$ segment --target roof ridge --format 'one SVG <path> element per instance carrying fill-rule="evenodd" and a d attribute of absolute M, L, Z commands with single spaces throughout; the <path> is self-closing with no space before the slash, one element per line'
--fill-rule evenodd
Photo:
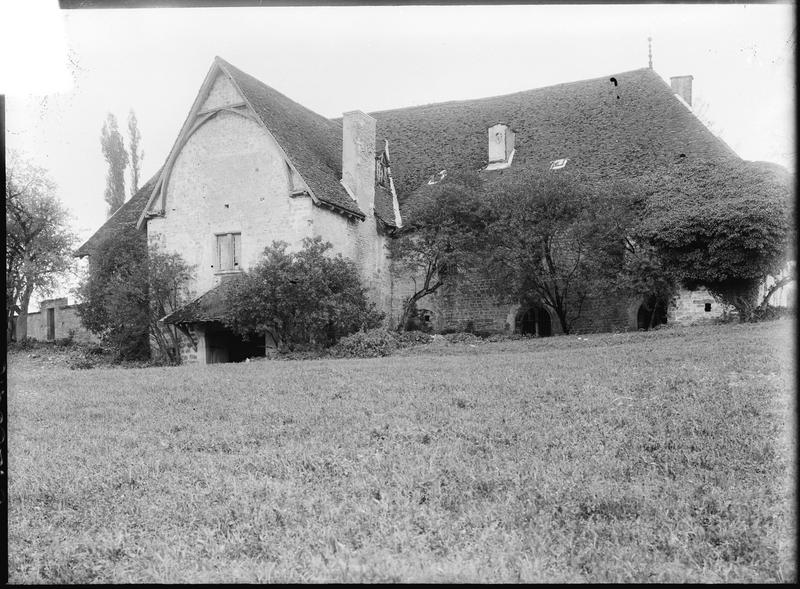
<path fill-rule="evenodd" d="M 537 87 L 502 94 L 472 98 L 450 100 L 441 102 L 433 102 L 402 107 L 371 111 L 366 114 L 376 115 L 414 109 L 477 102 L 488 100 L 508 98 L 528 93 L 557 88 L 567 86 L 592 82 L 599 81 L 607 78 L 638 73 L 644 73 L 649 71 L 660 80 L 665 83 L 659 74 L 647 67 L 644 67 L 606 75 Z M 342 117 L 337 117 L 329 120 L 336 121 Z"/>
<path fill-rule="evenodd" d="M 236 73 L 245 76 L 254 82 L 264 87 L 277 94 L 281 97 L 292 103 L 304 111 L 313 115 L 317 118 L 326 123 L 332 123 L 331 119 L 325 117 L 291 98 L 287 95 L 279 90 L 265 83 L 258 78 L 242 70 L 218 56 L 215 56 L 215 61 L 224 68 L 230 68 Z"/>

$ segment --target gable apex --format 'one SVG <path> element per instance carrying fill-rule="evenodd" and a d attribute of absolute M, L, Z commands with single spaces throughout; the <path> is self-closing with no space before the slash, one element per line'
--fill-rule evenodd
<path fill-rule="evenodd" d="M 207 90 L 205 98 L 199 109 L 200 112 L 207 111 L 227 106 L 232 106 L 245 103 L 243 96 L 235 86 L 230 78 L 222 69 L 218 69 L 215 78 Z"/>

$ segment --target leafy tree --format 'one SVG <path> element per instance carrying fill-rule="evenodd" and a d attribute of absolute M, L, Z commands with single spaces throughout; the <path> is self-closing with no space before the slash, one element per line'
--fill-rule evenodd
<path fill-rule="evenodd" d="M 665 309 L 673 301 L 679 290 L 679 280 L 675 272 L 664 266 L 661 260 L 653 247 L 646 243 L 641 243 L 626 236 L 625 256 L 623 265 L 618 276 L 616 291 L 624 296 L 643 300 L 645 307 L 649 312 L 649 319 L 648 328 L 654 328 L 659 307 Z"/>
<path fill-rule="evenodd" d="M 21 340 L 27 337 L 27 319 L 29 302 L 34 292 L 48 294 L 55 286 L 60 275 L 72 267 L 71 250 L 77 237 L 67 227 L 68 215 L 55 195 L 56 188 L 44 169 L 34 165 L 22 158 L 19 153 L 9 150 L 6 174 L 6 285 L 7 341 L 11 340 L 16 315 L 20 316 L 17 322 L 17 338 Z"/>
<path fill-rule="evenodd" d="M 487 198 L 484 217 L 488 220 L 484 267 L 499 296 L 507 300 L 537 302 L 554 310 L 564 333 L 569 333 L 581 314 L 585 301 L 590 297 L 604 293 L 615 286 L 623 264 L 625 238 L 629 221 L 627 210 L 629 194 L 594 189 L 577 177 L 561 172 L 544 174 L 523 170 L 518 173 L 499 177 L 493 181 L 492 196 Z"/>
<path fill-rule="evenodd" d="M 116 354 L 118 360 L 140 360 L 150 357 L 150 339 L 155 343 L 162 360 L 174 364 L 180 363 L 178 336 L 173 327 L 160 325 L 158 320 L 188 301 L 189 294 L 184 287 L 192 276 L 192 269 L 176 254 L 164 253 L 152 246 L 148 251 L 145 234 L 129 227 L 103 243 L 91 254 L 89 274 L 76 290 L 82 302 L 78 307 L 78 313 L 85 327 L 99 336 Z"/>
<path fill-rule="evenodd" d="M 604 208 L 603 215 L 608 224 L 610 239 L 622 240 L 624 248 L 623 262 L 616 277 L 609 285 L 609 292 L 623 297 L 642 300 L 649 313 L 649 328 L 654 327 L 659 308 L 665 310 L 678 293 L 679 281 L 675 272 L 665 266 L 654 248 L 639 231 L 646 208 L 646 198 L 640 188 L 635 182 L 620 180 L 613 180 L 596 184 L 599 194 L 599 204 Z"/>
<path fill-rule="evenodd" d="M 104 198 L 109 207 L 108 212 L 109 218 L 125 201 L 125 170 L 128 164 L 129 157 L 124 145 L 123 139 L 119 131 L 116 117 L 112 113 L 108 113 L 107 118 L 103 125 L 100 138 L 103 155 L 109 166 L 107 174 Z"/>
<path fill-rule="evenodd" d="M 791 180 L 787 172 L 778 166 L 754 162 L 729 161 L 725 162 L 690 162 L 672 165 L 665 174 L 642 179 L 647 196 L 647 209 L 640 233 L 654 248 L 665 267 L 671 269 L 687 287 L 705 286 L 715 297 L 737 309 L 740 321 L 750 320 L 757 305 L 759 288 L 767 276 L 777 273 L 790 255 L 790 245 L 793 241 L 791 189 Z"/>
<path fill-rule="evenodd" d="M 134 196 L 139 189 L 139 181 L 141 165 L 141 161 L 144 157 L 144 153 L 140 148 L 141 138 L 141 134 L 138 128 L 138 121 L 132 108 L 129 113 L 128 121 L 129 143 L 129 147 L 131 170 L 131 180 L 130 195 Z"/>
<path fill-rule="evenodd" d="M 476 174 L 463 173 L 450 175 L 437 184 L 426 186 L 413 196 L 405 214 L 404 225 L 390 242 L 389 247 L 395 268 L 411 277 L 414 284 L 414 292 L 405 300 L 398 330 L 403 330 L 409 327 L 415 315 L 419 301 L 445 287 L 455 286 L 464 279 L 475 264 L 474 256 L 479 247 L 479 239 L 484 223 L 481 213 L 481 181 Z"/>
<path fill-rule="evenodd" d="M 382 315 L 367 298 L 354 262 L 339 256 L 325 256 L 331 245 L 320 238 L 310 239 L 306 238 L 299 252 L 288 252 L 286 242 L 273 242 L 272 246 L 265 248 L 262 261 L 226 288 L 226 314 L 222 322 L 242 337 L 273 335 L 281 348 L 293 349 L 297 346 L 318 346 L 334 344 L 341 337 L 359 330 L 375 327 L 381 323 Z"/>

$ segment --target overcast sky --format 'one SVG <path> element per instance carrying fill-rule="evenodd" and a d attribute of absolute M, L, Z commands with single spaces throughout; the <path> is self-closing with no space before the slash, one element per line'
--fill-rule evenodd
<path fill-rule="evenodd" d="M 142 184 L 162 165 L 216 54 L 323 116 L 336 117 L 348 110 L 372 111 L 441 101 L 489 96 L 617 73 L 648 66 L 647 36 L 652 36 L 654 70 L 663 77 L 693 74 L 695 106 L 739 156 L 794 166 L 794 24 L 793 5 L 725 5 L 365 7 L 59 10 L 56 1 L 0 0 L 0 93 L 6 93 L 7 143 L 51 171 L 61 198 L 74 215 L 74 228 L 85 240 L 105 221 L 104 189 L 106 169 L 98 137 L 107 112 L 115 113 L 123 130 L 131 107 L 137 114 L 144 152 Z"/>

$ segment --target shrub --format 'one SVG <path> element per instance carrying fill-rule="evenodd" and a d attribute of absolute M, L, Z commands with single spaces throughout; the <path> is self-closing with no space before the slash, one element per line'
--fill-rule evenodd
<path fill-rule="evenodd" d="M 407 347 L 417 345 L 427 344 L 431 342 L 433 338 L 432 338 L 431 334 L 420 331 L 406 331 L 404 332 L 398 332 L 394 334 L 396 341 L 400 347 Z"/>
<path fill-rule="evenodd" d="M 146 236 L 134 229 L 127 229 L 101 244 L 93 253 L 89 273 L 77 289 L 82 302 L 77 309 L 83 325 L 102 339 L 104 345 L 115 353 L 118 361 L 133 360 L 144 360 L 150 357 L 150 342 L 155 343 L 161 356 L 170 364 L 180 363 L 177 335 L 174 328 L 159 325 L 159 319 L 189 299 L 185 287 L 194 272 L 179 255 L 161 252 L 154 245 L 148 249 Z"/>
<path fill-rule="evenodd" d="M 69 367 L 71 370 L 82 369 L 91 369 L 95 368 L 95 364 L 90 360 L 86 358 L 81 358 L 69 363 Z"/>
<path fill-rule="evenodd" d="M 12 349 L 27 350 L 36 349 L 38 346 L 38 341 L 30 337 L 26 337 L 16 342 L 12 342 L 8 347 Z"/>
<path fill-rule="evenodd" d="M 489 335 L 485 339 L 489 342 L 514 341 L 516 341 L 527 338 L 528 337 L 518 333 L 494 333 Z"/>
<path fill-rule="evenodd" d="M 379 326 L 383 316 L 367 298 L 366 289 L 362 286 L 357 268 L 353 262 L 339 255 L 333 256 L 325 255 L 332 245 L 318 238 L 304 240 L 302 249 L 297 252 L 287 252 L 288 244 L 274 241 L 272 246 L 265 248 L 263 258 L 255 267 L 230 284 L 226 294 L 226 311 L 222 321 L 236 333 L 242 336 L 270 334 L 276 338 L 281 349 L 299 350 L 314 347 L 320 348 L 332 345 L 342 337 L 362 329 L 373 328 Z"/>
<path fill-rule="evenodd" d="M 794 309 L 790 307 L 776 307 L 768 304 L 766 307 L 756 309 L 753 314 L 753 320 L 756 321 L 773 320 L 786 317 L 794 317 Z"/>
<path fill-rule="evenodd" d="M 464 332 L 456 332 L 444 335 L 445 339 L 450 343 L 457 343 L 476 344 L 482 341 L 479 337 L 472 333 Z"/>
<path fill-rule="evenodd" d="M 353 357 L 360 358 L 380 357 L 389 355 L 399 347 L 395 333 L 382 328 L 377 328 L 366 331 L 360 331 L 342 338 L 330 351 L 333 356 L 343 358 Z"/>
<path fill-rule="evenodd" d="M 86 355 L 102 355 L 105 353 L 105 349 L 102 346 L 90 344 L 86 349 Z"/>

